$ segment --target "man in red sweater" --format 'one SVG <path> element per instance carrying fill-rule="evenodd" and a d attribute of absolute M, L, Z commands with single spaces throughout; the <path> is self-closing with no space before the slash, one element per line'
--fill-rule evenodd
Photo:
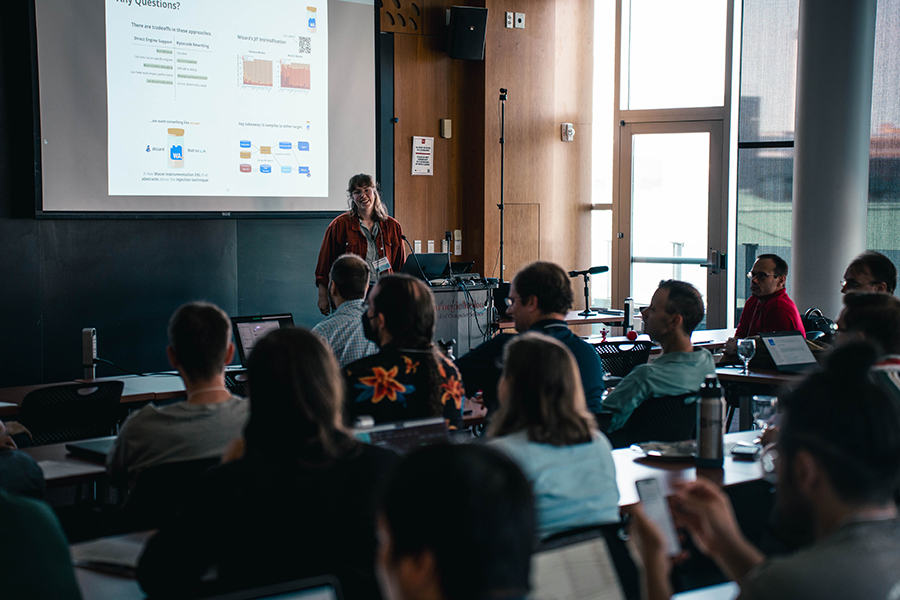
<path fill-rule="evenodd" d="M 754 336 L 763 333 L 799 330 L 805 337 L 805 332 L 799 312 L 796 306 L 786 293 L 785 284 L 789 266 L 782 258 L 774 254 L 763 254 L 758 256 L 748 276 L 751 280 L 751 297 L 747 299 L 734 338 L 729 339 L 725 347 L 726 353 L 734 353 L 736 348 L 735 340 Z"/>

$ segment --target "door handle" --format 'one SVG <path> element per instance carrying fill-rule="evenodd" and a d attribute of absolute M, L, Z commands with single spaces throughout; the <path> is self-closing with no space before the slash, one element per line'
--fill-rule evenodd
<path fill-rule="evenodd" d="M 726 270 L 727 260 L 727 254 L 714 250 L 710 250 L 710 262 L 709 262 L 700 266 L 709 269 L 709 274 L 719 274 L 720 271 Z"/>

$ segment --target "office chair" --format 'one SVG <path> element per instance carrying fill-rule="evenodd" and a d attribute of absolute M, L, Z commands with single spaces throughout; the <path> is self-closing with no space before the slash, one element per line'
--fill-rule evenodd
<path fill-rule="evenodd" d="M 238 396 L 243 397 L 248 397 L 246 388 L 247 380 L 247 369 L 242 369 L 240 370 L 236 370 L 226 371 L 225 376 L 225 386 L 231 394 Z"/>
<path fill-rule="evenodd" d="M 614 448 L 628 447 L 633 444 L 651 441 L 673 442 L 695 438 L 696 416 L 696 403 L 685 403 L 685 399 L 698 395 L 698 391 L 685 394 L 651 398 L 646 399 L 636 408 L 622 428 L 607 435 Z"/>
<path fill-rule="evenodd" d="M 608 387 L 613 387 L 633 370 L 636 366 L 647 363 L 650 355 L 651 343 L 647 341 L 604 341 L 593 345 L 600 357 L 606 375 L 605 380 Z"/>
<path fill-rule="evenodd" d="M 112 435 L 116 433 L 115 428 L 120 416 L 119 405 L 124 385 L 123 381 L 102 381 L 100 382 L 66 384 L 36 389 L 27 394 L 21 403 L 19 421 L 32 432 L 34 446 Z"/>
<path fill-rule="evenodd" d="M 220 457 L 207 458 L 167 463 L 149 467 L 139 472 L 133 486 L 117 516 L 115 530 L 120 533 L 158 528 L 165 524 L 175 513 L 196 485 L 203 473 L 220 462 Z"/>

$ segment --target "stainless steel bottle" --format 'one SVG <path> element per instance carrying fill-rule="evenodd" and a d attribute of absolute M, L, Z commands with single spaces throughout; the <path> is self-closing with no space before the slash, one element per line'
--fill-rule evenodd
<path fill-rule="evenodd" d="M 715 375 L 707 375 L 700 390 L 700 399 L 697 405 L 697 449 L 696 466 L 703 468 L 722 468 L 724 460 L 724 431 L 726 406 L 721 387 Z"/>
<path fill-rule="evenodd" d="M 634 328 L 634 301 L 632 297 L 627 297 L 624 302 L 624 333 L 626 333 Z"/>

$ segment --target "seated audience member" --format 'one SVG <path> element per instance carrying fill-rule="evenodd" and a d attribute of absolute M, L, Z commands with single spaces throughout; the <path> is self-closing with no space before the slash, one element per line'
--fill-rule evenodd
<path fill-rule="evenodd" d="M 588 410 L 593 413 L 600 413 L 602 396 L 605 388 L 603 366 L 595 349 L 570 331 L 565 321 L 566 314 L 573 306 L 573 295 L 569 277 L 560 266 L 550 262 L 537 261 L 528 265 L 516 274 L 510 286 L 507 313 L 514 321 L 517 332 L 537 331 L 555 338 L 567 346 L 573 354 L 578 365 Z M 480 345 L 458 359 L 457 363 L 467 389 L 471 395 L 480 389 L 483 393 L 484 404 L 493 411 L 497 405 L 496 389 L 500 374 L 499 361 L 503 353 L 503 346 L 515 336 L 501 334 Z"/>
<path fill-rule="evenodd" d="M 680 395 L 698 391 L 706 376 L 715 373 L 715 362 L 710 352 L 704 349 L 694 349 L 691 342 L 691 334 L 704 317 L 704 306 L 700 293 L 689 283 L 673 280 L 661 282 L 648 307 L 642 310 L 645 333 L 662 346 L 663 354 L 653 362 L 635 367 L 608 395 L 603 402 L 603 408 L 614 414 L 608 431 L 615 431 L 623 427 L 636 408 L 647 398 Z M 697 397 L 688 398 L 685 402 L 695 402 Z"/>
<path fill-rule="evenodd" d="M 375 341 L 381 349 L 378 353 L 350 364 L 344 369 L 347 393 L 346 412 L 353 419 L 361 415 L 370 415 L 378 423 L 443 416 L 452 430 L 462 424 L 463 385 L 458 371 L 453 362 L 438 351 L 433 343 L 436 313 L 433 295 L 421 280 L 402 274 L 383 276 L 372 290 L 362 322 L 368 338 Z"/>
<path fill-rule="evenodd" d="M 181 512 L 149 541 L 139 562 L 138 581 L 151 597 L 164 597 L 196 590 L 209 568 L 218 573 L 213 589 L 238 589 L 329 573 L 339 578 L 348 600 L 378 597 L 374 571 L 375 547 L 375 490 L 397 459 L 393 452 L 356 441 L 342 423 L 342 385 L 338 364 L 320 337 L 302 328 L 277 329 L 261 340 L 248 360 L 251 412 L 245 435 L 245 454 L 240 458 L 207 471 Z"/>
<path fill-rule="evenodd" d="M 437 445 L 423 448 L 408 456 L 392 474 L 383 493 L 378 514 L 378 573 L 383 595 L 388 600 L 523 600 L 528 592 L 535 519 L 531 487 L 519 468 L 508 458 L 490 448 L 479 445 Z"/>
<path fill-rule="evenodd" d="M 619 521 L 616 473 L 609 440 L 597 430 L 595 419 L 587 410 L 576 363 L 571 353 L 561 342 L 537 332 L 528 332 L 518 336 L 506 345 L 499 391 L 500 408 L 490 425 L 491 444 L 511 456 L 524 471 L 533 485 L 538 507 L 539 536 L 544 537 L 583 526 Z"/>
<path fill-rule="evenodd" d="M 869 292 L 893 294 L 896 286 L 897 276 L 897 269 L 887 256 L 875 251 L 866 251 L 852 260 L 844 274 L 842 284 L 841 293 Z"/>
<path fill-rule="evenodd" d="M 728 340 L 725 347 L 727 353 L 732 354 L 736 353 L 736 339 L 743 339 L 765 333 L 787 331 L 800 331 L 805 337 L 805 332 L 799 311 L 794 303 L 787 295 L 785 285 L 788 272 L 788 264 L 776 254 L 760 254 L 748 275 L 751 281 L 750 291 L 752 296 L 745 303 L 734 337 Z"/>
<path fill-rule="evenodd" d="M 232 360 L 235 348 L 232 342 L 231 324 L 227 315 L 215 305 L 203 302 L 194 302 L 180 306 L 171 318 L 168 328 L 169 344 L 166 351 L 170 364 L 177 369 L 184 382 L 187 400 L 161 407 L 150 404 L 130 416 L 124 424 L 107 458 L 107 468 L 112 479 L 132 486 L 138 474 L 146 468 L 162 464 L 217 457 L 222 455 L 232 439 L 239 436 L 247 421 L 249 404 L 246 399 L 234 396 L 225 388 L 224 368 Z"/>
<path fill-rule="evenodd" d="M 80 600 L 81 596 L 74 574 L 67 540 L 54 513 L 49 506 L 39 500 L 17 496 L 0 489 L 0 529 L 3 541 L 0 545 L 0 594 L 3 598 L 28 600 L 29 599 Z"/>
<path fill-rule="evenodd" d="M 886 293 L 848 293 L 843 296 L 844 307 L 838 319 L 839 333 L 842 341 L 859 337 L 877 343 L 882 354 L 873 369 L 874 376 L 880 380 L 891 383 L 894 387 L 889 389 L 896 390 L 900 395 L 900 299 Z"/>
<path fill-rule="evenodd" d="M 13 432 L 20 431 L 27 434 L 27 429 L 17 423 L 11 423 L 10 429 L 0 420 L 0 489 L 11 494 L 27 496 L 38 499 L 43 499 L 46 488 L 42 470 L 35 460 L 27 454 L 18 450 L 17 445 L 12 436 Z"/>
<path fill-rule="evenodd" d="M 378 347 L 364 336 L 362 317 L 365 312 L 364 299 L 368 289 L 369 269 L 364 259 L 354 254 L 344 254 L 336 259 L 331 268 L 328 288 L 329 294 L 336 308 L 331 314 L 312 329 L 324 338 L 334 353 L 341 368 L 357 360 L 377 353 Z"/>
<path fill-rule="evenodd" d="M 894 598 L 900 590 L 900 521 L 893 496 L 900 479 L 900 405 L 868 376 L 878 351 L 864 341 L 838 347 L 829 358 L 826 370 L 812 375 L 782 401 L 784 416 L 777 448 L 777 505 L 786 517 L 810 530 L 816 543 L 789 556 L 768 559 L 742 535 L 727 496 L 714 483 L 702 478 L 684 485 L 672 499 L 677 521 L 689 531 L 697 547 L 710 556 L 728 577 L 740 584 L 740 600 Z M 670 597 L 667 574 L 670 567 L 660 532 L 637 509 L 635 530 L 646 567 L 650 599 Z"/>

